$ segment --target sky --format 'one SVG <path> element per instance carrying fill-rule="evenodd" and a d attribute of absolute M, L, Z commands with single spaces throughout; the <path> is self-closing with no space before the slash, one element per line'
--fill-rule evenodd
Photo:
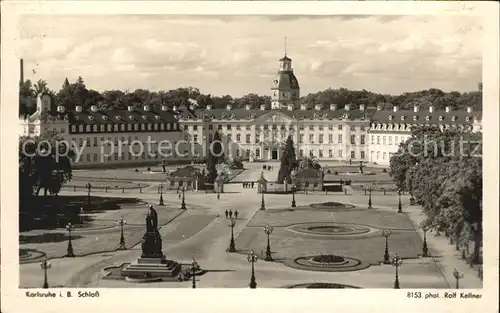
<path fill-rule="evenodd" d="M 23 16 L 20 23 L 21 44 L 18 53 L 24 60 L 24 77 L 33 81 L 44 78 L 51 89 L 58 91 L 66 77 L 72 82 L 82 75 L 87 88 L 100 91 L 115 89 L 132 91 L 139 88 L 157 91 L 189 86 L 198 87 L 203 94 L 240 96 L 248 93 L 269 94 L 271 83 L 278 69 L 278 61 L 284 54 L 286 37 L 286 49 L 301 88 L 301 96 L 329 88 L 345 88 L 391 94 L 397 94 L 431 88 L 462 92 L 476 90 L 481 78 L 482 59 L 481 28 L 480 19 L 470 16 L 293 16 L 289 15 L 259 16 L 88 15 L 84 16 L 54 15 L 36 16 Z"/>

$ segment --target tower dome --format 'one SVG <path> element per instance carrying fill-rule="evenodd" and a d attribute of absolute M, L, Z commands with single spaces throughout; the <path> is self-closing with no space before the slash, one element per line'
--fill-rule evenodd
<path fill-rule="evenodd" d="M 293 71 L 291 64 L 291 59 L 285 54 L 285 56 L 279 60 L 279 69 L 277 75 L 273 78 L 271 88 L 271 105 L 273 109 L 278 109 L 286 107 L 290 104 L 294 105 L 294 108 L 300 97 L 300 89 L 298 81 Z"/>

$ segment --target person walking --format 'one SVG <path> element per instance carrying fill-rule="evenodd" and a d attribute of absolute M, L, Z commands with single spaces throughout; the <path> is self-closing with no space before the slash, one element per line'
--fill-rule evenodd
<path fill-rule="evenodd" d="M 238 219 L 238 214 L 239 214 L 238 210 L 235 210 L 234 215 L 235 215 L 235 219 Z"/>
<path fill-rule="evenodd" d="M 225 214 L 226 220 L 228 218 L 228 214 L 229 214 L 227 209 L 225 210 Z"/>
<path fill-rule="evenodd" d="M 231 209 L 229 211 L 229 218 L 232 218 L 233 213 Z"/>

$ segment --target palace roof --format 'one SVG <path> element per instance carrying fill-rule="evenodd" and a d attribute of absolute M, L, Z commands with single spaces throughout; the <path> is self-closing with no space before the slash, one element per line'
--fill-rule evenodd
<path fill-rule="evenodd" d="M 421 123 L 444 124 L 472 124 L 474 121 L 474 117 L 477 113 L 468 112 L 464 110 L 460 110 L 452 111 L 454 110 L 446 111 L 442 110 L 430 112 L 429 110 L 420 110 L 416 112 L 413 110 L 400 110 L 396 111 L 380 110 L 374 113 L 371 119 L 373 123 L 415 123 L 413 122 Z"/>

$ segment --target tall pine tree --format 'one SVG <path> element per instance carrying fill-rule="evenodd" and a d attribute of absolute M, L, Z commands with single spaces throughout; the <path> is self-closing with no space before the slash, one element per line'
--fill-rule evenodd
<path fill-rule="evenodd" d="M 285 146 L 282 152 L 280 168 L 278 174 L 278 180 L 277 178 L 278 183 L 284 183 L 285 177 L 289 183 L 290 181 L 290 175 L 293 169 L 297 168 L 297 162 L 295 150 L 293 140 L 289 135 Z"/>

